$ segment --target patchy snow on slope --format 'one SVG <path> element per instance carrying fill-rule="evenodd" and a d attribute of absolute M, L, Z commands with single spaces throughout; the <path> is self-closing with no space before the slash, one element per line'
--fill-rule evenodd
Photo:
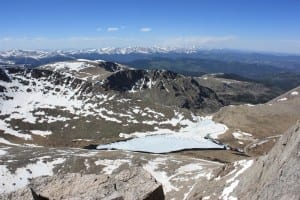
<path fill-rule="evenodd" d="M 1 187 L 0 188 L 0 193 L 5 193 L 9 192 L 14 191 L 25 186 L 29 183 L 28 179 L 33 178 L 40 176 L 46 175 L 51 176 L 53 175 L 53 169 L 54 169 L 56 165 L 61 164 L 66 160 L 63 158 L 58 158 L 49 162 L 42 159 L 44 158 L 39 158 L 37 162 L 29 164 L 24 167 L 18 168 L 13 172 L 8 169 L 6 165 L 0 165 L 0 178 L 1 176 L 0 183 Z"/>
<path fill-rule="evenodd" d="M 12 143 L 9 141 L 3 138 L 0 138 L 0 143 L 13 146 L 21 146 L 21 145 L 13 143 Z"/>
<path fill-rule="evenodd" d="M 117 169 L 122 165 L 127 163 L 129 164 L 132 162 L 129 160 L 124 159 L 120 159 L 112 160 L 106 159 L 100 160 L 100 159 L 96 161 L 95 160 L 95 165 L 101 165 L 105 166 L 102 170 L 104 173 L 109 175 L 113 173 L 113 171 Z"/>
<path fill-rule="evenodd" d="M 142 167 L 147 171 L 159 182 L 163 185 L 164 192 L 165 194 L 173 190 L 177 191 L 180 190 L 176 187 L 171 184 L 170 179 L 165 171 L 161 171 L 157 169 L 159 168 L 158 166 L 165 163 L 164 162 L 165 160 L 161 158 L 157 158 L 157 159 L 152 160 L 147 163 Z"/>
<path fill-rule="evenodd" d="M 31 135 L 27 134 L 20 133 L 19 131 L 14 130 L 14 129 L 9 127 L 9 125 L 2 120 L 0 120 L 0 130 L 3 130 L 5 135 L 6 134 L 7 134 L 22 138 L 22 139 L 29 140 L 32 138 Z"/>
<path fill-rule="evenodd" d="M 202 141 L 205 136 L 209 135 L 213 138 L 217 138 L 220 135 L 225 133 L 228 129 L 226 125 L 214 122 L 211 116 L 205 117 L 197 116 L 193 116 L 193 121 L 185 118 L 181 113 L 175 113 L 173 118 L 165 121 L 158 122 L 157 125 L 169 124 L 173 126 L 179 126 L 181 127 L 178 131 L 164 128 L 157 128 L 153 131 L 141 132 L 135 132 L 130 134 L 120 133 L 119 136 L 127 139 L 132 138 L 139 137 L 143 137 L 155 135 L 163 135 L 172 134 L 177 136 L 181 136 L 187 138 L 191 138 L 196 139 Z"/>
<path fill-rule="evenodd" d="M 148 107 L 147 106 L 144 110 L 144 112 L 146 112 L 150 114 L 158 115 L 162 117 L 166 117 L 165 116 L 164 114 L 153 110 Z"/>
<path fill-rule="evenodd" d="M 239 180 L 237 180 L 235 181 L 228 186 L 229 187 L 224 188 L 223 193 L 222 191 L 221 199 L 226 200 L 237 200 L 237 198 L 232 196 L 230 196 L 230 195 L 237 186 L 239 182 Z"/>
<path fill-rule="evenodd" d="M 177 172 L 184 173 L 188 172 L 195 171 L 203 169 L 203 168 L 200 164 L 196 163 L 192 163 L 182 166 L 176 170 Z"/>
<path fill-rule="evenodd" d="M 270 141 L 270 139 L 264 139 L 266 140 L 262 140 L 258 142 L 251 145 L 250 144 L 250 148 L 254 148 L 258 146 L 262 145 Z"/>
<path fill-rule="evenodd" d="M 19 132 L 10 126 L 10 120 L 20 120 L 26 123 L 34 124 L 41 123 L 65 122 L 71 120 L 71 118 L 59 115 L 54 116 L 44 111 L 55 110 L 57 109 L 74 115 L 73 120 L 80 116 L 95 116 L 100 117 L 104 120 L 119 123 L 123 123 L 119 118 L 120 114 L 107 109 L 105 103 L 114 99 L 115 95 L 100 94 L 94 95 L 91 99 L 88 94 L 81 95 L 80 90 L 83 84 L 84 83 L 78 84 L 76 88 L 72 88 L 72 80 L 67 84 L 58 85 L 53 83 L 49 77 L 46 78 L 42 77 L 38 79 L 31 78 L 29 74 L 15 74 L 11 82 L 0 81 L 0 85 L 6 88 L 6 92 L 0 93 L 0 115 L 5 116 L 5 120 L 0 121 L 0 129 L 4 131 L 5 134 L 10 134 L 27 140 L 31 139 L 31 135 Z M 36 131 L 31 134 L 40 134 L 44 136 L 49 133 L 37 133 Z"/>
<path fill-rule="evenodd" d="M 292 92 L 291 93 L 292 96 L 296 96 L 300 93 L 298 91 L 294 91 Z"/>
<path fill-rule="evenodd" d="M 241 166 L 241 168 L 236 174 L 235 172 L 234 176 L 230 179 L 225 182 L 229 183 L 233 181 L 240 175 L 245 172 L 248 168 L 252 166 L 253 162 L 253 160 L 241 160 L 234 163 L 235 168 L 236 167 Z"/>
<path fill-rule="evenodd" d="M 0 149 L 0 156 L 2 156 L 8 153 L 6 152 L 8 151 L 6 151 L 2 149 Z"/>
<path fill-rule="evenodd" d="M 173 159 L 173 157 L 167 156 L 161 156 L 148 161 L 147 163 L 143 165 L 143 168 L 151 174 L 158 181 L 163 184 L 164 193 L 170 193 L 182 190 L 183 186 L 187 189 L 183 191 L 189 191 L 191 187 L 193 187 L 201 177 L 208 179 L 211 177 L 212 172 L 214 169 L 212 167 L 215 163 L 199 159 L 193 159 L 186 161 Z M 189 195 L 188 194 L 183 194 L 183 198 Z"/>
<path fill-rule="evenodd" d="M 40 136 L 45 137 L 52 134 L 52 132 L 51 131 L 47 131 L 35 130 L 31 130 L 31 133 L 35 135 L 39 135 Z"/>
<path fill-rule="evenodd" d="M 252 166 L 253 162 L 253 160 L 241 160 L 234 163 L 234 165 L 235 169 L 229 174 L 234 176 L 232 177 L 226 181 L 226 187 L 224 188 L 220 197 L 220 199 L 229 200 L 233 200 L 237 199 L 237 198 L 230 195 L 237 186 L 238 186 L 239 180 L 236 180 L 238 176 L 239 176 L 243 173 L 250 167 Z M 238 170 L 237 172 L 237 168 L 241 168 Z M 230 185 L 227 185 L 228 184 Z"/>
<path fill-rule="evenodd" d="M 287 99 L 287 97 L 282 97 L 284 98 L 281 98 L 277 100 L 279 102 L 288 100 Z"/>
<path fill-rule="evenodd" d="M 249 133 L 243 132 L 238 130 L 232 133 L 232 134 L 235 139 L 242 140 L 253 140 L 253 135 Z"/>

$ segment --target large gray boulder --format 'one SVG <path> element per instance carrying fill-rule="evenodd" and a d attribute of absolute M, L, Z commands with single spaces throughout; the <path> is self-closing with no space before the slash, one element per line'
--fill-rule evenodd
<path fill-rule="evenodd" d="M 159 200 L 164 199 L 164 195 L 162 185 L 155 180 L 149 173 L 138 167 L 134 167 L 128 170 L 124 170 L 117 174 L 112 176 L 101 174 L 98 175 L 94 174 L 87 174 L 71 173 L 52 176 L 39 177 L 32 180 L 29 185 L 21 189 L 6 195 L 0 196 L 0 199 L 10 199 L 27 200 L 32 199 L 36 200 L 53 199 L 69 199 L 78 200 L 82 199 L 89 200 L 101 199 L 106 200 L 143 200 L 141 199 L 150 200 Z"/>

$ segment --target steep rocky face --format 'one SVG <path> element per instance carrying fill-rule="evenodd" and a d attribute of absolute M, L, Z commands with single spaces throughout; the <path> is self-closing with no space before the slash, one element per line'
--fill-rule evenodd
<path fill-rule="evenodd" d="M 235 193 L 244 199 L 282 199 L 297 200 L 300 196 L 300 183 L 299 179 L 300 175 L 300 161 L 299 163 L 300 155 L 300 122 L 298 121 L 296 125 L 289 129 L 280 139 L 270 152 L 265 156 L 258 158 L 250 169 L 245 172 L 242 177 Z"/>
<path fill-rule="evenodd" d="M 120 71 L 108 77 L 104 84 L 104 88 L 115 90 L 126 93 L 133 98 L 136 97 L 142 98 L 145 102 L 153 102 L 170 106 L 177 106 L 179 107 L 207 113 L 214 112 L 224 105 L 223 103 L 218 97 L 213 90 L 210 89 L 201 85 L 194 79 L 190 77 L 186 77 L 173 72 L 160 70 L 153 70 L 149 71 L 143 70 L 123 70 L 125 71 Z"/>
<path fill-rule="evenodd" d="M 50 177 L 39 177 L 31 180 L 30 185 L 9 194 L 3 195 L 3 198 L 8 199 L 18 199 L 20 200 L 35 199 L 91 199 L 89 200 L 98 199 L 104 199 L 111 200 L 109 199 L 138 200 L 165 200 L 162 185 L 155 180 L 150 174 L 141 168 L 135 167 L 133 168 L 127 169 L 111 176 L 103 174 L 86 174 L 72 173 L 61 175 L 57 175 Z"/>
<path fill-rule="evenodd" d="M 110 72 L 114 72 L 122 70 L 123 68 L 122 66 L 116 63 L 112 62 L 100 62 L 99 65 L 99 67 L 101 67 Z"/>
<path fill-rule="evenodd" d="M 145 77 L 146 73 L 146 71 L 142 70 L 128 70 L 124 71 L 121 71 L 112 75 L 107 78 L 103 86 L 108 90 L 114 90 L 122 92 L 130 90 L 136 83 L 138 81 L 144 77 Z"/>
<path fill-rule="evenodd" d="M 283 135 L 269 153 L 255 159 L 237 161 L 233 163 L 225 165 L 215 172 L 214 178 L 208 181 L 199 180 L 199 181 L 190 193 L 187 199 L 223 199 L 227 200 L 231 199 L 256 200 L 263 199 L 298 200 L 300 196 L 300 184 L 299 180 L 300 174 L 300 164 L 299 160 L 300 144 L 300 122 L 298 121 L 295 126 L 292 127 L 287 131 Z"/>

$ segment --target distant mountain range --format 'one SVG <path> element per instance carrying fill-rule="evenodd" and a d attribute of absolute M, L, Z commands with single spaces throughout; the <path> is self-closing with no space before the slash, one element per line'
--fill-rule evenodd
<path fill-rule="evenodd" d="M 36 66 L 38 63 L 43 64 L 47 62 L 59 61 L 57 59 L 67 60 L 80 58 L 93 59 L 99 59 L 110 60 L 120 62 L 128 62 L 136 60 L 153 58 L 157 57 L 170 58 L 189 58 L 206 59 L 230 62 L 236 62 L 249 63 L 262 64 L 291 69 L 300 71 L 300 55 L 273 53 L 265 53 L 224 49 L 210 49 L 188 48 L 176 48 L 170 47 L 166 48 L 162 47 L 125 47 L 123 48 L 104 48 L 94 49 L 72 50 L 13 50 L 0 52 L 0 64 L 26 64 Z"/>

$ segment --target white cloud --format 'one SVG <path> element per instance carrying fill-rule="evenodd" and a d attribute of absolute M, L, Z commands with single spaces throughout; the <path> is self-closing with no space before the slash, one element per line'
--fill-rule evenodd
<path fill-rule="evenodd" d="M 109 32 L 114 32 L 119 31 L 119 28 L 117 27 L 108 27 L 107 30 Z"/>
<path fill-rule="evenodd" d="M 144 27 L 139 30 L 142 32 L 148 32 L 152 31 L 152 29 L 148 27 Z"/>

